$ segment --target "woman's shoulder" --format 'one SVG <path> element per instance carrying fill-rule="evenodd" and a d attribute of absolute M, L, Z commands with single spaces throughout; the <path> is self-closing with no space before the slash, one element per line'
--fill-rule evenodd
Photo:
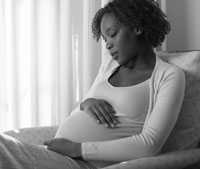
<path fill-rule="evenodd" d="M 156 55 L 156 63 L 155 74 L 159 74 L 163 76 L 167 76 L 171 75 L 176 74 L 179 76 L 185 76 L 185 74 L 184 70 L 177 65 L 169 62 L 167 59 L 164 59 L 158 55 Z M 103 58 L 102 61 L 100 69 L 102 74 L 109 74 L 113 72 L 119 65 L 117 61 L 113 59 L 109 53 L 105 53 Z"/>
<path fill-rule="evenodd" d="M 174 63 L 170 60 L 170 56 L 168 57 L 165 53 L 163 56 L 162 52 L 156 52 L 157 59 L 159 63 L 158 65 L 159 69 L 163 69 L 164 71 L 173 72 L 177 72 L 184 73 L 184 70 L 179 66 L 177 66 L 179 65 Z"/>
<path fill-rule="evenodd" d="M 177 65 L 166 60 L 164 60 L 158 56 L 157 55 L 158 59 L 158 64 L 157 69 L 159 70 L 156 72 L 162 74 L 162 76 L 170 78 L 171 77 L 178 77 L 183 80 L 185 80 L 185 72 L 182 68 Z"/>
<path fill-rule="evenodd" d="M 171 72 L 180 72 L 184 73 L 184 70 L 176 64 L 171 62 L 166 58 L 164 59 L 165 58 L 158 56 L 160 55 L 155 56 L 157 57 L 157 69 L 162 70 L 162 71 L 170 73 Z"/>

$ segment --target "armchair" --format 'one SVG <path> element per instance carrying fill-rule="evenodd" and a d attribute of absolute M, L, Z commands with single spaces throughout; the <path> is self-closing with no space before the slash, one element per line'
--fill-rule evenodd
<path fill-rule="evenodd" d="M 200 125 L 200 61 L 200 51 L 192 51 L 190 52 L 157 53 L 160 57 L 168 62 L 176 65 L 180 67 L 185 71 L 186 75 L 186 89 L 185 96 L 179 118 L 177 123 L 159 155 L 152 157 L 147 157 L 128 161 L 102 168 L 103 169 L 195 169 L 200 168 L 200 150 L 198 146 L 200 139 L 200 131 L 199 133 Z M 33 144 L 43 144 L 44 141 L 53 138 L 58 127 L 59 126 L 49 126 L 47 127 L 43 127 L 25 128 L 18 130 L 6 131 L 5 133 L 18 139 L 21 141 L 26 142 Z"/>

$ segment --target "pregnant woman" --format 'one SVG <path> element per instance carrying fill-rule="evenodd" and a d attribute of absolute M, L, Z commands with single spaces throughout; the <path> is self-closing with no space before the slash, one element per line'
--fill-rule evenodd
<path fill-rule="evenodd" d="M 10 168 L 18 166 L 18 168 L 65 169 L 78 169 L 83 168 L 94 169 L 129 160 L 145 157 L 157 155 L 161 149 L 176 123 L 183 101 L 185 89 L 185 73 L 178 67 L 162 60 L 155 54 L 154 49 L 164 41 L 165 35 L 169 33 L 170 29 L 170 25 L 165 16 L 156 3 L 152 0 L 114 0 L 99 10 L 93 18 L 92 27 L 92 32 L 97 41 L 102 37 L 110 54 L 103 65 L 100 69 L 95 81 L 87 94 L 82 101 L 60 125 L 54 139 L 45 141 L 45 146 L 34 146 L 14 140 L 1 135 L 0 168 Z M 10 148 L 12 151 L 5 155 L 2 151 Z M 10 153 L 12 155 L 14 160 L 9 160 Z M 23 155 L 15 156 L 16 152 Z M 8 159 L 2 163 L 2 159 Z"/>

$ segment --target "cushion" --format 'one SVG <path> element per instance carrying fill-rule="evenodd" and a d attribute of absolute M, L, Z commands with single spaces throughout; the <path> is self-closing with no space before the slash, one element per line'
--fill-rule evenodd
<path fill-rule="evenodd" d="M 171 53 L 163 52 L 158 52 L 158 56 L 169 63 L 174 64 L 178 66 L 184 70 L 186 77 L 186 86 L 185 95 L 179 117 L 176 124 L 174 128 L 163 147 L 162 152 L 172 151 L 176 150 L 180 150 L 197 147 L 198 144 L 200 139 L 200 51 L 191 51 L 189 52 L 175 52 Z"/>

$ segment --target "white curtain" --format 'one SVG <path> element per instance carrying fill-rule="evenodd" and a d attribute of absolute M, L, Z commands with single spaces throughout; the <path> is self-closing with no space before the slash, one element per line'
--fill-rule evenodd
<path fill-rule="evenodd" d="M 89 89 L 96 75 L 101 62 L 101 44 L 95 42 L 92 37 L 91 30 L 91 20 L 97 10 L 102 4 L 101 0 L 9 0 L 0 0 L 0 131 L 25 127 L 56 125 L 60 123 L 63 118 L 70 114 L 71 110 L 76 106 Z"/>

